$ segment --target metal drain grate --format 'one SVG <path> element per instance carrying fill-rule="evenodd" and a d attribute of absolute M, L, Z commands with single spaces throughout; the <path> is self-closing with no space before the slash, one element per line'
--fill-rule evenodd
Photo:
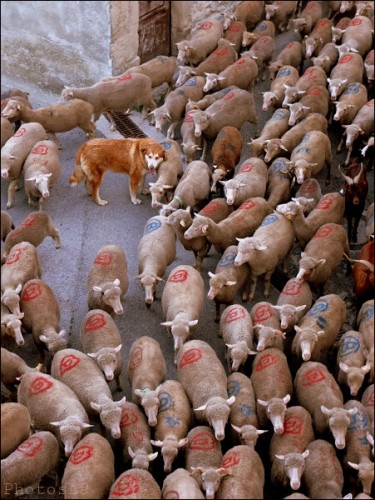
<path fill-rule="evenodd" d="M 118 132 L 122 134 L 126 138 L 144 138 L 148 136 L 125 114 L 121 112 L 115 112 L 111 111 L 107 112 L 112 118 L 116 125 Z"/>

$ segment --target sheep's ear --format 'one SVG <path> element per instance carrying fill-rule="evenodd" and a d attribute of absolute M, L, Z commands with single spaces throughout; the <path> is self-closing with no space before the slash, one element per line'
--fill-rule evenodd
<path fill-rule="evenodd" d="M 92 407 L 95 411 L 100 412 L 101 410 L 101 405 L 98 404 L 94 402 L 90 402 L 91 409 Z"/>
<path fill-rule="evenodd" d="M 43 342 L 46 343 L 48 342 L 48 337 L 45 335 L 40 335 L 39 339 Z"/>
<path fill-rule="evenodd" d="M 120 284 L 120 280 L 116 278 L 113 282 L 113 283 L 115 286 L 119 286 Z"/>
<path fill-rule="evenodd" d="M 171 321 L 166 321 L 168 322 L 163 322 L 159 324 L 162 326 L 171 327 L 173 324 L 173 322 Z"/>
<path fill-rule="evenodd" d="M 117 353 L 121 350 L 122 346 L 122 344 L 118 345 L 118 346 L 114 348 L 114 352 Z"/>
<path fill-rule="evenodd" d="M 216 275 L 210 271 L 209 270 L 208 274 L 210 278 L 212 278 Z"/>
<path fill-rule="evenodd" d="M 284 404 L 286 404 L 290 401 L 291 397 L 290 394 L 287 394 L 283 399 Z"/>
<path fill-rule="evenodd" d="M 268 407 L 266 406 L 268 406 L 268 402 L 263 400 L 257 399 L 257 402 L 262 406 Z"/>
<path fill-rule="evenodd" d="M 15 293 L 19 294 L 21 292 L 22 288 L 22 284 L 21 284 L 17 285 L 17 286 L 15 290 Z"/>
<path fill-rule="evenodd" d="M 128 446 L 128 452 L 131 458 L 134 458 L 135 457 L 135 453 L 134 452 L 130 446 Z"/>
<path fill-rule="evenodd" d="M 281 460 L 284 460 L 285 459 L 285 455 L 275 455 L 275 457 Z"/>
<path fill-rule="evenodd" d="M 150 440 L 151 444 L 158 447 L 162 447 L 163 445 L 163 441 L 159 440 Z"/>
<path fill-rule="evenodd" d="M 226 400 L 226 401 L 229 406 L 233 404 L 235 401 L 235 397 L 234 395 L 232 396 Z"/>
<path fill-rule="evenodd" d="M 187 437 L 185 438 L 179 439 L 177 447 L 179 448 L 184 446 L 188 443 L 188 439 Z"/>
<path fill-rule="evenodd" d="M 305 460 L 309 455 L 309 450 L 305 450 L 302 455 L 302 456 Z"/>
<path fill-rule="evenodd" d="M 241 428 L 236 426 L 232 424 L 231 425 L 232 427 L 236 432 L 241 433 Z"/>
<path fill-rule="evenodd" d="M 53 422 L 49 422 L 49 424 L 55 427 L 60 427 L 61 425 L 61 421 L 55 421 Z"/>
<path fill-rule="evenodd" d="M 356 464 L 352 462 L 349 461 L 347 462 L 349 466 L 356 470 L 360 470 L 360 468 L 359 464 Z"/>
<path fill-rule="evenodd" d="M 100 292 L 102 292 L 102 288 L 98 286 L 94 285 L 93 287 L 93 291 Z"/>
<path fill-rule="evenodd" d="M 194 326 L 198 324 L 198 319 L 194 320 L 189 321 L 188 326 L 190 327 Z"/>
<path fill-rule="evenodd" d="M 126 402 L 126 396 L 125 396 L 120 400 L 116 401 L 115 404 L 120 407 L 124 407 L 124 406 Z"/>
<path fill-rule="evenodd" d="M 194 408 L 194 411 L 204 411 L 207 407 L 207 405 L 203 405 L 197 408 Z"/>
<path fill-rule="evenodd" d="M 157 458 L 158 454 L 158 452 L 154 452 L 156 453 L 149 454 L 147 455 L 150 462 L 151 461 L 152 461 Z"/>
<path fill-rule="evenodd" d="M 137 396 L 141 397 L 143 396 L 143 392 L 139 389 L 137 387 L 134 391 L 134 392 Z"/>
<path fill-rule="evenodd" d="M 97 353 L 87 353 L 87 357 L 88 356 L 91 358 L 96 359 L 98 355 Z"/>

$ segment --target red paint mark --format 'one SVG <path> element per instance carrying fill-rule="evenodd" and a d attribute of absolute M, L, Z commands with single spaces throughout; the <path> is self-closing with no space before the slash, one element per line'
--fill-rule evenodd
<path fill-rule="evenodd" d="M 323 227 L 318 230 L 314 236 L 314 238 L 320 238 L 325 237 L 329 235 L 333 232 L 333 227 L 331 226 L 327 226 L 329 227 Z"/>
<path fill-rule="evenodd" d="M 144 435 L 139 431 L 133 431 L 132 434 L 133 438 L 140 444 L 142 444 L 144 441 Z"/>
<path fill-rule="evenodd" d="M 255 166 L 254 164 L 250 163 L 245 163 L 245 164 L 241 166 L 239 173 L 247 172 L 251 172 Z"/>
<path fill-rule="evenodd" d="M 199 28 L 200 29 L 205 30 L 209 30 L 212 26 L 212 22 L 206 22 L 202 24 Z"/>
<path fill-rule="evenodd" d="M 302 383 L 303 388 L 304 387 L 309 386 L 313 384 L 318 383 L 326 379 L 326 377 L 323 372 L 319 369 L 314 368 L 305 373 Z"/>
<path fill-rule="evenodd" d="M 238 32 L 242 30 L 242 27 L 241 22 L 235 21 L 234 23 L 233 21 L 227 30 L 227 31 L 234 32 Z"/>
<path fill-rule="evenodd" d="M 305 10 L 309 10 L 314 9 L 317 7 L 317 4 L 312 2 L 310 3 L 308 3 L 305 8 Z"/>
<path fill-rule="evenodd" d="M 297 284 L 294 278 L 287 282 L 282 291 L 283 294 L 292 296 L 296 296 L 300 294 L 301 292 L 302 285 L 298 283 Z"/>
<path fill-rule="evenodd" d="M 293 47 L 295 42 L 290 42 L 287 44 L 287 48 L 289 48 Z"/>
<path fill-rule="evenodd" d="M 301 434 L 303 427 L 303 422 L 300 418 L 292 416 L 285 419 L 284 424 L 284 434 L 294 434 L 296 435 Z"/>
<path fill-rule="evenodd" d="M 228 100 L 232 99 L 235 95 L 236 94 L 232 91 L 233 92 L 230 92 L 223 97 L 224 100 Z"/>
<path fill-rule="evenodd" d="M 111 493 L 111 496 L 116 497 L 126 497 L 132 494 L 139 492 L 139 478 L 129 473 L 125 473 L 115 482 L 115 487 Z"/>
<path fill-rule="evenodd" d="M 189 123 L 193 122 L 193 118 L 191 114 L 189 113 L 191 112 L 188 112 L 185 117 L 184 121 L 185 123 Z"/>
<path fill-rule="evenodd" d="M 262 371 L 266 369 L 272 365 L 277 363 L 278 359 L 277 361 L 277 357 L 271 354 L 267 353 L 261 357 L 258 362 L 255 368 L 255 371 L 260 372 L 258 371 Z"/>
<path fill-rule="evenodd" d="M 92 446 L 84 445 L 78 448 L 74 449 L 74 450 L 69 459 L 69 462 L 73 464 L 74 465 L 78 465 L 87 460 L 93 455 L 94 449 Z"/>
<path fill-rule="evenodd" d="M 201 350 L 199 349 L 194 348 L 192 349 L 187 350 L 181 358 L 179 365 L 180 369 L 187 365 L 192 364 L 196 362 L 200 359 L 201 359 L 203 355 Z"/>
<path fill-rule="evenodd" d="M 100 252 L 96 257 L 94 261 L 94 264 L 104 265 L 108 265 L 112 263 L 113 259 L 113 254 L 110 252 Z"/>
<path fill-rule="evenodd" d="M 227 54 L 228 53 L 228 49 L 226 48 L 222 48 L 224 49 L 216 49 L 213 54 L 216 56 L 221 57 Z"/>
<path fill-rule="evenodd" d="M 80 363 L 80 358 L 72 354 L 64 356 L 61 360 L 59 367 L 61 376 L 75 367 Z"/>
<path fill-rule="evenodd" d="M 7 259 L 5 263 L 5 265 L 10 265 L 18 261 L 23 250 L 19 248 L 11 252 Z"/>
<path fill-rule="evenodd" d="M 306 70 L 303 76 L 308 78 L 309 79 L 313 81 L 317 81 L 316 68 L 313 67 Z"/>
<path fill-rule="evenodd" d="M 243 308 L 239 307 L 232 307 L 226 314 L 224 319 L 224 323 L 228 323 L 242 319 L 245 317 L 245 311 Z"/>
<path fill-rule="evenodd" d="M 354 57 L 350 54 L 347 54 L 340 58 L 340 61 L 339 59 L 338 64 L 344 64 L 351 61 L 353 58 Z"/>
<path fill-rule="evenodd" d="M 129 408 L 130 409 L 123 409 L 120 424 L 120 428 L 123 428 L 128 427 L 138 422 L 139 421 L 139 417 L 135 411 L 133 409 Z"/>
<path fill-rule="evenodd" d="M 53 383 L 50 381 L 41 376 L 40 376 L 36 378 L 35 378 L 31 384 L 29 390 L 29 395 L 30 397 L 35 396 L 47 391 L 49 389 L 53 386 Z"/>
<path fill-rule="evenodd" d="M 245 60 L 244 58 L 241 58 L 235 63 L 239 65 L 245 64 Z"/>
<path fill-rule="evenodd" d="M 188 277 L 188 271 L 184 270 L 178 270 L 169 278 L 168 282 L 175 283 L 185 282 Z"/>
<path fill-rule="evenodd" d="M 20 445 L 19 444 L 18 448 L 15 450 L 20 452 L 26 456 L 26 457 L 31 458 L 35 456 L 43 447 L 43 442 L 41 438 L 37 436 L 31 436 L 25 441 Z"/>
<path fill-rule="evenodd" d="M 215 201 L 212 201 L 201 210 L 200 213 L 202 215 L 211 215 L 215 213 L 219 210 L 221 206 L 219 202 Z"/>
<path fill-rule="evenodd" d="M 373 392 L 370 394 L 369 395 L 366 406 L 373 407 L 374 407 L 374 392 Z"/>
<path fill-rule="evenodd" d="M 132 78 L 132 74 L 126 74 L 128 75 L 124 75 L 116 79 L 118 81 L 130 80 Z"/>
<path fill-rule="evenodd" d="M 349 26 L 356 26 L 362 24 L 362 20 L 358 18 L 356 18 L 352 20 L 349 24 Z"/>
<path fill-rule="evenodd" d="M 21 301 L 26 302 L 34 300 L 42 295 L 42 290 L 41 285 L 38 281 L 37 283 L 31 283 L 26 286 L 23 290 L 21 294 Z"/>
<path fill-rule="evenodd" d="M 36 216 L 32 214 L 30 214 L 21 224 L 22 227 L 28 227 L 32 226 L 35 222 L 36 220 Z"/>
<path fill-rule="evenodd" d="M 273 316 L 273 313 L 270 305 L 266 304 L 262 304 L 256 308 L 253 314 L 253 320 L 258 323 L 261 323 L 269 319 Z"/>
<path fill-rule="evenodd" d="M 227 469 L 234 466 L 239 464 L 240 462 L 240 458 L 238 453 L 233 451 L 227 453 L 221 464 L 221 467 Z"/>
<path fill-rule="evenodd" d="M 321 199 L 318 204 L 318 205 L 314 208 L 322 210 L 326 210 L 332 206 L 333 202 L 334 201 L 332 196 L 330 195 Z"/>
<path fill-rule="evenodd" d="M 302 189 L 300 189 L 300 193 L 303 194 L 307 194 L 312 192 L 315 191 L 316 187 L 315 183 L 314 182 L 310 180 L 305 180 Z"/>
<path fill-rule="evenodd" d="M 31 152 L 32 154 L 47 155 L 49 150 L 47 145 L 46 147 L 45 143 L 40 145 L 34 148 Z"/>
<path fill-rule="evenodd" d="M 195 435 L 191 441 L 188 447 L 192 450 L 209 451 L 215 449 L 215 440 L 214 436 L 210 433 L 206 431 L 204 431 Z"/>
<path fill-rule="evenodd" d="M 259 39 L 259 43 L 266 44 L 268 44 L 270 42 L 271 38 L 272 37 L 266 36 L 265 35 L 263 36 Z"/>
<path fill-rule="evenodd" d="M 142 348 L 140 347 L 136 347 L 132 353 L 130 359 L 129 369 L 134 369 L 139 366 L 142 362 Z"/>
<path fill-rule="evenodd" d="M 249 210 L 255 207 L 256 205 L 254 201 L 250 199 L 248 200 L 247 200 L 243 203 L 241 205 L 238 209 L 239 210 Z"/>
<path fill-rule="evenodd" d="M 89 317 L 86 321 L 84 327 L 84 333 L 86 334 L 99 329 L 103 327 L 107 324 L 102 313 L 96 313 Z"/>
<path fill-rule="evenodd" d="M 323 19 L 319 21 L 316 25 L 316 27 L 325 26 L 328 24 L 329 24 L 330 21 L 327 19 Z"/>
<path fill-rule="evenodd" d="M 306 95 L 310 95 L 317 96 L 321 95 L 321 90 L 319 88 L 315 87 L 312 87 L 307 91 Z"/>
<path fill-rule="evenodd" d="M 20 137 L 24 135 L 27 131 L 24 127 L 22 127 L 12 136 L 15 137 Z"/>

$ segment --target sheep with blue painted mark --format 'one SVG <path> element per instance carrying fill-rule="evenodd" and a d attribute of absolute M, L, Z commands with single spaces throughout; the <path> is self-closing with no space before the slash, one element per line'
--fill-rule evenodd
<path fill-rule="evenodd" d="M 270 90 L 262 93 L 263 99 L 262 110 L 267 112 L 270 108 L 274 109 L 278 109 L 282 107 L 285 97 L 286 89 L 295 85 L 299 77 L 298 71 L 294 65 L 287 64 L 283 65 L 277 65 L 277 70 L 275 69 L 273 73 L 272 82 L 270 86 Z M 269 70 L 272 75 L 272 69 L 276 63 L 270 63 Z"/>
<path fill-rule="evenodd" d="M 277 108 L 274 112 L 272 116 L 265 124 L 259 136 L 255 139 L 251 139 L 249 143 L 251 151 L 253 156 L 258 157 L 262 154 L 266 141 L 271 139 L 281 137 L 289 128 L 288 122 L 290 114 L 289 110 L 281 108 Z"/>
<path fill-rule="evenodd" d="M 265 197 L 272 208 L 275 210 L 277 206 L 290 200 L 291 196 L 292 179 L 289 173 L 284 173 L 287 169 L 288 159 L 284 157 L 279 157 L 274 160 L 268 169 L 268 179 Z"/>

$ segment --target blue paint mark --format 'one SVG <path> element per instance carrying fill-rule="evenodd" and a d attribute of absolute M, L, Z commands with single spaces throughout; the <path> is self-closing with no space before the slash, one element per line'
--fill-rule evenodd
<path fill-rule="evenodd" d="M 317 316 L 316 321 L 317 324 L 320 328 L 324 329 L 327 325 L 327 321 L 324 317 L 320 316 Z"/>
<path fill-rule="evenodd" d="M 328 310 L 329 306 L 327 300 L 323 299 L 318 299 L 311 309 L 306 313 L 306 316 L 315 316 L 319 314 L 317 313 L 323 312 Z"/>
<path fill-rule="evenodd" d="M 237 254 L 236 253 L 232 253 L 230 254 L 224 255 L 220 261 L 219 264 L 220 267 L 224 267 L 233 264 Z"/>
<path fill-rule="evenodd" d="M 160 391 L 159 396 L 160 405 L 159 409 L 159 413 L 160 413 L 169 409 L 173 406 L 173 399 L 171 395 L 171 394 L 166 391 L 162 390 L 164 391 Z"/>
<path fill-rule="evenodd" d="M 161 221 L 158 219 L 150 219 L 147 223 L 144 231 L 144 235 L 147 234 L 148 234 L 160 228 L 161 226 Z"/>
<path fill-rule="evenodd" d="M 360 88 L 358 84 L 350 84 L 345 90 L 343 94 L 343 95 L 348 94 L 358 93 L 360 89 Z"/>
<path fill-rule="evenodd" d="M 239 412 L 244 416 L 246 417 L 250 417 L 250 416 L 254 415 L 254 411 L 253 408 L 246 404 L 242 404 L 239 408 Z"/>
<path fill-rule="evenodd" d="M 303 143 L 307 142 L 310 138 L 310 134 L 305 134 L 305 135 L 302 140 L 301 143 Z"/>
<path fill-rule="evenodd" d="M 374 308 L 373 306 L 369 306 L 368 308 L 364 310 L 361 321 L 367 321 L 371 319 L 374 315 Z"/>
<path fill-rule="evenodd" d="M 195 76 L 194 78 L 191 78 L 184 83 L 184 86 L 188 86 L 190 87 L 195 86 L 197 85 L 197 81 Z"/>
<path fill-rule="evenodd" d="M 181 420 L 177 418 L 171 416 L 167 416 L 165 419 L 165 422 L 168 426 L 173 427 L 179 426 L 181 424 Z"/>
<path fill-rule="evenodd" d="M 237 396 L 240 393 L 241 389 L 241 385 L 238 381 L 234 380 L 230 380 L 228 384 L 228 393 L 229 397 L 233 396 Z"/>
<path fill-rule="evenodd" d="M 258 25 L 254 31 L 263 31 L 267 29 L 267 25 L 264 23 L 260 23 L 262 24 Z"/>
<path fill-rule="evenodd" d="M 277 172 L 284 168 L 286 166 L 286 162 L 284 160 L 276 159 L 272 164 L 269 169 L 269 172 Z"/>
<path fill-rule="evenodd" d="M 291 74 L 291 70 L 288 68 L 286 68 L 281 70 L 277 73 L 276 78 L 281 77 L 287 76 Z"/>
<path fill-rule="evenodd" d="M 162 142 L 160 143 L 165 150 L 169 150 L 172 146 L 172 144 L 167 142 Z"/>
<path fill-rule="evenodd" d="M 276 215 L 274 214 L 270 214 L 272 215 L 268 215 L 262 222 L 260 227 L 263 227 L 271 224 L 279 220 L 279 217 Z"/>
<path fill-rule="evenodd" d="M 360 344 L 359 339 L 351 335 L 348 335 L 344 340 L 340 347 L 339 351 L 339 355 L 343 357 L 354 353 L 358 352 L 360 348 Z"/>
<path fill-rule="evenodd" d="M 295 153 L 308 153 L 310 152 L 310 148 L 304 147 L 300 146 L 302 147 L 300 147 L 293 152 Z"/>
<path fill-rule="evenodd" d="M 286 112 L 282 110 L 276 110 L 271 119 L 272 120 L 282 120 L 286 118 Z"/>
<path fill-rule="evenodd" d="M 364 412 L 358 411 L 358 412 L 350 417 L 350 423 L 348 429 L 349 432 L 364 429 L 368 427 L 368 418 L 366 414 Z"/>

